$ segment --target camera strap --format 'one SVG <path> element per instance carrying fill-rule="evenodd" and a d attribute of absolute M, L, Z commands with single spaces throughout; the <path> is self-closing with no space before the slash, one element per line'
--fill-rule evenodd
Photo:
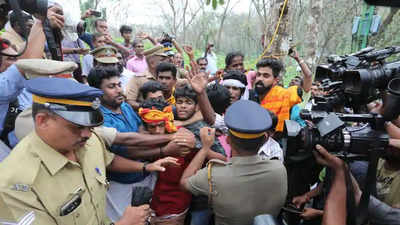
<path fill-rule="evenodd" d="M 62 61 L 63 61 L 63 56 L 61 44 L 62 39 L 62 35 L 60 30 L 56 28 L 52 28 L 48 19 L 46 18 L 44 22 L 44 26 L 43 28 L 46 38 L 49 51 L 53 60 Z"/>
<path fill-rule="evenodd" d="M 381 149 L 375 149 L 371 151 L 369 158 L 369 162 L 366 180 L 360 202 L 356 212 L 356 225 L 360 225 L 364 223 L 366 220 L 368 216 L 368 209 L 370 197 L 370 195 L 375 193 L 376 187 L 376 171 L 379 158 L 379 151 Z"/>

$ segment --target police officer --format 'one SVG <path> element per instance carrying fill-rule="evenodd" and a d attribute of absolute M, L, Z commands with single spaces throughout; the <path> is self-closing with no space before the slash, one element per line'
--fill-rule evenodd
<path fill-rule="evenodd" d="M 37 78 L 26 81 L 25 86 L 33 95 L 33 106 L 32 113 L 35 123 L 35 130 L 22 140 L 5 160 L 0 164 L 0 223 L 37 224 L 43 225 L 52 224 L 63 224 L 67 225 L 76 224 L 111 224 L 105 213 L 105 196 L 107 184 L 106 175 L 106 169 L 121 172 L 144 171 L 164 171 L 163 164 L 176 164 L 176 159 L 168 157 L 149 164 L 133 161 L 114 155 L 106 150 L 103 141 L 90 129 L 103 123 L 103 117 L 98 108 L 100 104 L 98 98 L 104 93 L 100 90 L 81 84 L 69 79 L 57 78 Z M 128 207 L 120 221 L 115 221 L 115 224 L 144 224 L 149 215 L 149 206 L 142 206 L 138 208 Z"/>
<path fill-rule="evenodd" d="M 225 121 L 226 125 L 229 129 L 228 143 L 231 147 L 232 153 L 232 157 L 229 162 L 225 162 L 218 160 L 210 160 L 206 168 L 199 170 L 210 151 L 209 147 L 214 138 L 214 129 L 209 128 L 201 130 L 201 135 L 203 143 L 203 147 L 197 154 L 185 171 L 181 179 L 181 186 L 195 195 L 208 195 L 210 203 L 215 215 L 215 224 L 244 225 L 251 225 L 255 216 L 262 214 L 270 214 L 276 217 L 284 204 L 287 192 L 287 178 L 285 168 L 281 162 L 277 160 L 264 160 L 257 156 L 258 150 L 266 140 L 267 136 L 266 131 L 271 128 L 272 124 L 270 113 L 255 102 L 244 100 L 239 100 L 230 106 L 225 115 Z"/>

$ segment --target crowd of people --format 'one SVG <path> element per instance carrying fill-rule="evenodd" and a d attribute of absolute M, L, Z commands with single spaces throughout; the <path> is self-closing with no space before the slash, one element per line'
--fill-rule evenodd
<path fill-rule="evenodd" d="M 48 9 L 47 18 L 38 18 L 25 12 L 20 19 L 14 11 L 9 14 L 9 21 L 0 37 L 0 135 L 0 224 L 84 224 L 229 225 L 271 224 L 262 219 L 268 215 L 280 224 L 283 220 L 290 224 L 354 224 L 356 214 L 350 213 L 360 206 L 368 163 L 358 161 L 349 165 L 331 154 L 322 146 L 316 145 L 312 156 L 301 163 L 288 162 L 283 137 L 286 119 L 296 121 L 303 127 L 310 125 L 300 115 L 303 109 L 311 110 L 316 101 L 330 94 L 321 83 L 314 81 L 311 70 L 295 49 L 289 56 L 298 64 L 298 73 L 286 88 L 282 83 L 285 69 L 282 60 L 272 57 L 264 57 L 257 62 L 255 68 L 245 69 L 243 52 L 234 51 L 225 55 L 225 68 L 217 68 L 217 56 L 213 51 L 214 45 L 209 43 L 201 57 L 196 58 L 190 45 L 180 45 L 175 38 L 164 33 L 159 39 L 143 32 L 134 34 L 131 26 L 123 25 L 119 30 L 124 43 L 117 43 L 109 33 L 107 20 L 99 18 L 94 21 L 94 33 L 88 33 L 85 20 L 97 14 L 90 9 L 83 13 L 76 27 L 76 39 L 66 38 L 62 40 L 63 61 L 50 60 L 43 25 L 46 19 L 54 29 L 63 29 L 67 19 L 62 13 L 62 6 L 55 4 Z M 387 157 L 379 160 L 376 176 L 376 190 L 372 191 L 365 213 L 370 224 L 400 224 L 400 120 L 384 123 L 390 138 Z M 376 102 L 369 105 L 371 113 L 381 113 L 382 103 Z M 150 42 L 152 47 L 145 49 L 145 42 Z M 185 54 L 189 59 L 188 64 L 183 61 Z M 22 38 L 25 31 L 29 34 L 27 39 Z M 25 27 L 16 21 L 23 19 Z M 12 56 L 25 50 L 21 56 Z"/>

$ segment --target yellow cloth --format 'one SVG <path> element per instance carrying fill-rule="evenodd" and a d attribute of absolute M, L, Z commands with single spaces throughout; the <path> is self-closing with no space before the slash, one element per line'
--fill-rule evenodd
<path fill-rule="evenodd" d="M 174 116 L 172 110 L 172 105 L 165 107 L 163 111 L 157 110 L 158 109 L 140 108 L 139 111 L 139 115 L 142 119 L 144 122 L 149 123 L 165 122 L 165 127 L 168 133 L 172 133 L 177 131 L 177 129 L 173 123 L 174 119 Z"/>
<path fill-rule="evenodd" d="M 175 86 L 172 90 L 172 94 L 171 95 L 167 100 L 168 104 L 171 105 L 175 105 L 176 101 L 175 96 L 174 98 Z"/>
<path fill-rule="evenodd" d="M 290 119 L 290 109 L 296 104 L 300 103 L 301 99 L 297 93 L 297 86 L 294 86 L 287 89 L 277 85 L 271 88 L 271 89 L 261 102 L 261 106 L 275 113 L 278 118 L 278 123 L 275 130 L 280 132 L 283 131 L 284 121 Z"/>

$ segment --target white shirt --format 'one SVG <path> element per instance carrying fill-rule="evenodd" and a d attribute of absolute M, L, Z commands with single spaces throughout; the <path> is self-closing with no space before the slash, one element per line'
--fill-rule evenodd
<path fill-rule="evenodd" d="M 278 142 L 277 142 L 271 137 L 269 137 L 268 141 L 259 149 L 258 154 L 262 159 L 267 159 L 278 158 L 282 163 L 284 160 L 283 151 Z"/>
<path fill-rule="evenodd" d="M 207 72 L 210 72 L 210 74 L 214 75 L 218 69 L 217 66 L 217 58 L 215 54 L 216 53 L 210 52 L 212 53 L 207 53 L 207 58 L 206 56 L 208 63 L 206 69 Z"/>
<path fill-rule="evenodd" d="M 125 93 L 126 91 L 126 86 L 131 78 L 134 76 L 135 76 L 137 75 L 133 72 L 124 68 L 122 73 L 121 74 L 120 80 L 122 85 L 122 87 L 124 91 Z"/>
<path fill-rule="evenodd" d="M 90 71 L 93 67 L 93 65 L 94 57 L 90 54 L 88 54 L 84 56 L 82 62 L 82 76 L 88 77 L 86 76 L 88 76 Z"/>
<path fill-rule="evenodd" d="M 228 129 L 226 125 L 225 124 L 224 120 L 224 116 L 217 113 L 215 113 L 216 116 L 214 125 L 212 126 L 215 128 L 219 130 L 223 133 L 226 134 L 228 133 Z"/>

